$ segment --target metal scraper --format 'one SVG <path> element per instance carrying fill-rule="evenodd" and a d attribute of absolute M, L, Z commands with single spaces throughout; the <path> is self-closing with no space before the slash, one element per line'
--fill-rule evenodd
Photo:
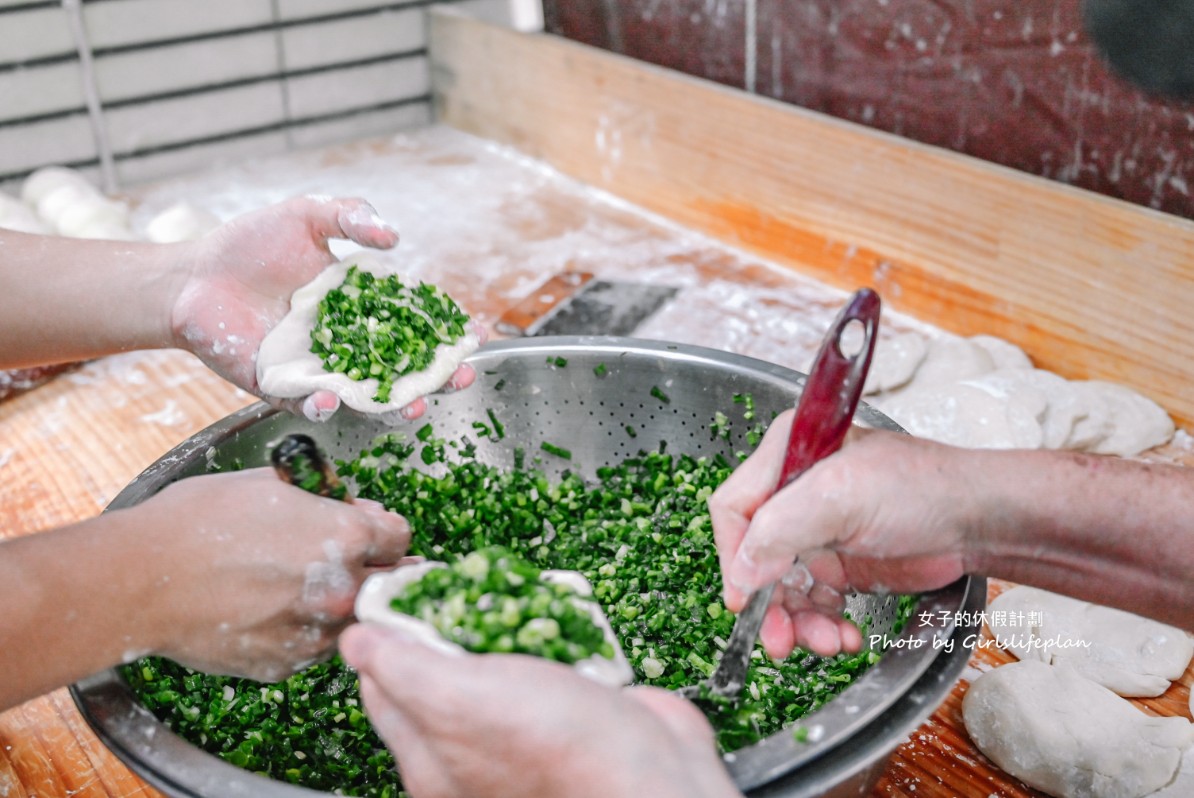
<path fill-rule="evenodd" d="M 674 286 L 597 279 L 589 272 L 564 272 L 554 276 L 501 316 L 494 327 L 500 333 L 513 336 L 570 335 L 630 335 L 678 291 Z"/>

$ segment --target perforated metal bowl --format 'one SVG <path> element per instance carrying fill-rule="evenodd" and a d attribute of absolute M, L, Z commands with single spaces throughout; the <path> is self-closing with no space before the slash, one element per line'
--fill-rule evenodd
<path fill-rule="evenodd" d="M 480 460 L 498 466 L 512 467 L 516 447 L 535 452 L 544 441 L 570 449 L 572 461 L 544 457 L 543 469 L 554 476 L 566 468 L 592 478 L 597 468 L 664 444 L 671 453 L 730 456 L 746 447 L 746 424 L 736 423 L 728 440 L 711 440 L 708 427 L 716 412 L 732 409 L 734 394 L 751 394 L 761 420 L 794 405 L 803 381 L 802 374 L 764 362 L 704 348 L 610 337 L 560 337 L 499 342 L 486 346 L 470 359 L 480 376 L 473 389 L 433 398 L 426 417 L 444 439 L 473 438 Z M 867 794 L 889 754 L 945 698 L 969 657 L 963 641 L 978 630 L 970 625 L 986 599 L 983 579 L 966 578 L 923 597 L 896 645 L 839 696 L 800 722 L 810 733 L 806 743 L 783 731 L 726 757 L 726 763 L 738 786 L 754 795 L 815 796 Z M 140 705 L 116 670 L 87 679 L 72 688 L 76 703 L 103 741 L 132 769 L 168 795 L 222 798 L 242 795 L 280 798 L 319 794 L 239 770 L 177 737 Z M 248 466 L 267 465 L 271 444 L 289 432 L 306 431 L 334 457 L 352 458 L 386 427 L 344 412 L 322 426 L 255 404 L 197 434 L 150 466 L 111 503 L 109 510 L 136 505 L 176 479 L 203 473 L 212 461 L 226 464 L 238 458 Z M 854 617 L 872 617 L 871 633 L 893 636 L 898 600 L 893 596 L 857 595 L 847 600 Z M 505 424 L 505 437 L 476 439 L 472 423 L 486 420 L 489 409 Z M 864 426 L 899 430 L 894 423 L 864 403 L 855 418 Z"/>

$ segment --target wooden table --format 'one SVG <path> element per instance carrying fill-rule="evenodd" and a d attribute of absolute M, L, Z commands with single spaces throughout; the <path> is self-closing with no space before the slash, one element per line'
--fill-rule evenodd
<path fill-rule="evenodd" d="M 446 128 L 431 128 L 386 141 L 367 142 L 176 181 L 142 192 L 143 212 L 182 196 L 229 215 L 318 184 L 330 192 L 367 195 L 405 233 L 404 244 L 392 255 L 461 298 L 488 323 L 548 274 L 569 264 L 607 276 L 649 278 L 685 286 L 673 305 L 647 326 L 669 328 L 691 344 L 723 345 L 796 367 L 805 365 L 841 294 L 620 206 L 578 184 L 542 171 L 484 142 Z M 164 351 L 121 355 L 88 364 L 34 391 L 0 404 L 0 467 L 5 486 L 1 530 L 9 538 L 68 524 L 96 515 L 143 468 L 194 432 L 253 401 L 252 397 L 217 378 L 187 353 Z M 0 797 L 16 798 L 60 796 L 121 797 L 156 794 L 115 759 L 93 736 L 63 689 L 0 715 Z M 876 796 L 1025 796 L 1034 794 L 993 769 L 967 740 L 959 715 L 964 680 L 937 713 L 896 752 Z M 1192 673 L 1147 707 L 1166 714 L 1183 714 Z M 1009 660 L 1006 654 L 986 647 L 974 656 L 973 669 Z M 915 321 L 889 313 L 884 324 L 893 330 L 919 328 Z M 458 234 L 438 218 L 444 206 L 457 207 Z"/>

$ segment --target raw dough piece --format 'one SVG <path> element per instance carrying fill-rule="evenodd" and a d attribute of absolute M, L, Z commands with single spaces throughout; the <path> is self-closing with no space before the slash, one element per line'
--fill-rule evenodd
<path fill-rule="evenodd" d="M 1000 369 L 965 382 L 986 389 L 991 392 L 1008 397 L 1021 393 L 1027 396 L 1036 395 L 1045 401 L 1043 412 L 1038 416 L 1041 423 L 1043 435 L 1042 448 L 1055 449 L 1063 448 L 1073 429 L 1075 423 L 1087 415 L 1086 405 L 1080 401 L 1078 393 L 1067 380 L 1049 371 L 1031 368 L 1014 367 Z"/>
<path fill-rule="evenodd" d="M 29 233 L 46 233 L 47 229 L 30 207 L 23 202 L 6 194 L 0 193 L 0 228 Z"/>
<path fill-rule="evenodd" d="M 967 339 L 950 337 L 933 339 L 928 342 L 926 355 L 909 382 L 903 390 L 909 390 L 944 385 L 982 375 L 995 369 L 995 361 L 985 348 Z"/>
<path fill-rule="evenodd" d="M 1194 794 L 1194 746 L 1186 750 L 1183 756 L 1174 780 L 1157 792 L 1149 794 L 1148 798 L 1191 798 Z"/>
<path fill-rule="evenodd" d="M 99 237 L 92 234 L 98 231 L 120 230 L 125 232 L 126 237 L 130 237 L 127 226 L 129 211 L 127 204 L 99 195 L 83 195 L 62 209 L 55 221 L 56 230 L 62 235 L 79 238 Z"/>
<path fill-rule="evenodd" d="M 145 229 L 145 239 L 157 243 L 171 243 L 195 240 L 220 224 L 220 218 L 205 209 L 186 202 L 178 202 L 159 213 L 150 220 Z"/>
<path fill-rule="evenodd" d="M 56 189 L 45 196 L 39 201 L 36 207 L 38 216 L 42 221 L 56 230 L 60 220 L 70 207 L 77 203 L 101 197 L 93 187 L 86 185 L 66 184 Z"/>
<path fill-rule="evenodd" d="M 1085 382 L 1070 380 L 1069 385 L 1085 413 L 1083 417 L 1076 420 L 1070 434 L 1062 448 L 1077 450 L 1089 450 L 1098 445 L 1114 432 L 1114 425 L 1109 404 L 1098 389 Z"/>
<path fill-rule="evenodd" d="M 93 193 L 97 193 L 92 184 L 83 174 L 71 168 L 56 166 L 48 166 L 36 170 L 27 177 L 22 185 L 21 198 L 24 202 L 32 207 L 38 206 L 43 199 L 53 192 L 66 186 L 72 186 L 82 189 L 89 189 Z"/>
<path fill-rule="evenodd" d="M 1113 383 L 1098 381 L 1085 381 L 1085 385 L 1094 390 L 1108 404 L 1113 425 L 1113 431 L 1101 441 L 1089 447 L 1089 451 L 1101 454 L 1112 454 L 1129 457 L 1168 442 L 1173 436 L 1176 427 L 1167 412 L 1156 403 L 1127 387 Z"/>
<path fill-rule="evenodd" d="M 1032 361 L 1021 348 L 1003 339 L 988 335 L 974 335 L 968 340 L 986 350 L 993 360 L 996 369 L 1033 369 Z"/>
<path fill-rule="evenodd" d="M 1028 586 L 1018 586 L 1004 592 L 990 604 L 987 615 L 989 627 L 1001 645 L 1022 660 L 1035 660 L 1050 664 L 1066 664 L 1082 676 L 1124 696 L 1156 696 L 1165 692 L 1173 681 L 1181 677 L 1194 655 L 1194 642 L 1183 630 L 1120 610 L 1093 604 Z"/>
<path fill-rule="evenodd" d="M 297 290 L 292 296 L 290 311 L 264 339 L 257 354 L 257 373 L 259 386 L 265 394 L 280 398 L 304 397 L 317 390 L 328 390 L 337 394 L 346 405 L 358 411 L 374 414 L 393 414 L 420 397 L 433 392 L 443 386 L 466 357 L 478 348 L 480 343 L 476 334 L 470 331 L 452 345 L 439 347 L 432 362 L 425 370 L 407 375 L 394 381 L 389 401 L 383 403 L 373 400 L 379 384 L 377 379 L 352 380 L 345 375 L 324 370 L 321 357 L 310 351 L 311 343 L 310 333 L 315 326 L 319 303 L 329 291 L 341 285 L 351 265 L 380 276 L 386 273 L 382 263 L 360 252 L 328 267 L 311 282 Z"/>
<path fill-rule="evenodd" d="M 1168 784 L 1174 778 L 1184 750 L 1194 744 L 1194 724 L 1182 718 L 1150 717 L 1107 689 L 1084 678 L 1066 666 L 1052 666 L 1028 660 L 995 668 L 972 682 L 963 700 L 963 721 L 970 736 L 980 750 L 1004 771 L 1057 798 L 1140 798 Z"/>
<path fill-rule="evenodd" d="M 926 339 L 917 333 L 910 332 L 887 338 L 882 338 L 875 343 L 875 350 L 864 388 L 864 394 L 891 391 L 904 385 L 910 380 L 925 357 L 928 347 Z"/>
<path fill-rule="evenodd" d="M 443 562 L 427 561 L 400 567 L 392 571 L 373 574 L 366 579 L 356 597 L 354 610 L 356 618 L 362 622 L 376 623 L 400 630 L 432 648 L 450 654 L 461 654 L 465 649 L 441 635 L 434 626 L 422 620 L 393 610 L 390 605 L 391 600 L 408 584 L 419 579 L 430 569 L 446 567 Z M 633 682 L 634 674 L 605 614 L 597 603 L 588 599 L 592 594 L 592 587 L 582 574 L 574 571 L 546 570 L 541 572 L 540 577 L 544 582 L 553 582 L 570 586 L 577 594 L 576 600 L 590 615 L 593 620 L 602 630 L 606 641 L 613 646 L 615 657 L 611 660 L 597 654 L 572 666 L 583 675 L 612 687 L 620 687 Z"/>
<path fill-rule="evenodd" d="M 970 448 L 1040 448 L 1043 441 L 1043 432 L 1040 420 L 1046 401 L 1039 391 L 1017 393 L 1010 397 L 1002 397 L 988 388 L 960 382 L 951 384 L 906 389 L 876 400 L 874 405 L 913 435 L 952 445 Z"/>

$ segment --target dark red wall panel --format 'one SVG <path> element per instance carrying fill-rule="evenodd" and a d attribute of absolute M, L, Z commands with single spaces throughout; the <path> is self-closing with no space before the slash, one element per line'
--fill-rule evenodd
<path fill-rule="evenodd" d="M 1194 105 L 1150 97 L 1116 77 L 1104 64 L 1084 33 L 1077 0 L 754 0 L 586 0 L 546 0 L 548 29 L 564 36 L 922 141 L 1194 219 Z M 748 16 L 753 9 L 755 46 L 748 52 Z"/>

